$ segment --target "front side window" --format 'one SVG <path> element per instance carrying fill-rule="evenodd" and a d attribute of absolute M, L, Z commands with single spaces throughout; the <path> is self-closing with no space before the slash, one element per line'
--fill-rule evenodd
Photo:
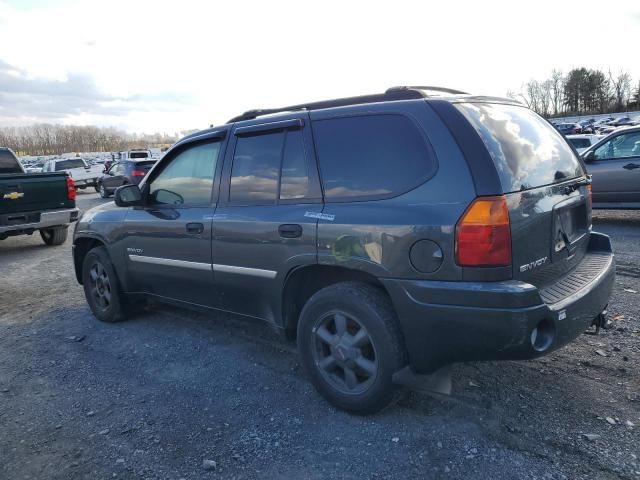
<path fill-rule="evenodd" d="M 402 194 L 424 182 L 435 170 L 435 161 L 425 140 L 413 122 L 402 115 L 390 114 L 334 118 L 315 121 L 313 125 L 325 197 L 329 201 L 338 201 L 342 199 L 369 198 L 382 198 Z"/>
<path fill-rule="evenodd" d="M 630 132 L 628 133 L 621 134 L 603 144 L 594 151 L 594 159 L 597 160 L 616 159 L 640 156 L 640 132 Z"/>
<path fill-rule="evenodd" d="M 150 203 L 155 204 L 181 205 L 186 204 L 207 204 L 211 202 L 214 175 L 220 148 L 220 142 L 215 142 L 188 147 L 173 157 L 157 176 L 151 181 L 149 192 Z"/>

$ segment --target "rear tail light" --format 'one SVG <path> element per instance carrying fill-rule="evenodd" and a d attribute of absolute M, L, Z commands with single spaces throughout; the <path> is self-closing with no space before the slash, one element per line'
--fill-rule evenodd
<path fill-rule="evenodd" d="M 509 266 L 512 262 L 510 221 L 506 199 L 503 195 L 493 197 L 479 197 L 469 206 L 456 226 L 456 261 L 458 265 L 470 267 L 488 267 Z"/>
<path fill-rule="evenodd" d="M 146 172 L 141 170 L 134 170 L 131 172 L 131 176 L 136 177 L 144 177 L 146 174 Z"/>
<path fill-rule="evenodd" d="M 76 196 L 77 194 L 74 180 L 69 176 L 66 177 L 67 192 L 67 196 L 69 200 L 76 200 Z"/>

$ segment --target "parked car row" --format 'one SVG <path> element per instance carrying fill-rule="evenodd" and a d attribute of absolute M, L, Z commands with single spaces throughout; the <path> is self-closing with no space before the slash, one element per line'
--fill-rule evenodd
<path fill-rule="evenodd" d="M 640 125 L 640 116 L 636 116 L 632 117 L 628 116 L 614 117 L 610 116 L 596 120 L 595 118 L 583 120 L 576 122 L 568 122 L 552 121 L 551 123 L 564 135 L 589 134 L 606 134 L 610 133 L 616 129 L 621 127 L 628 126 Z"/>

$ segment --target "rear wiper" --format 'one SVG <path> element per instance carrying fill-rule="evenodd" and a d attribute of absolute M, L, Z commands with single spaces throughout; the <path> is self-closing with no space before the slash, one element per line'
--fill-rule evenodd
<path fill-rule="evenodd" d="M 586 176 L 575 183 L 572 184 L 568 186 L 564 187 L 564 194 L 568 195 L 572 193 L 579 188 L 583 186 L 587 186 L 592 184 L 592 176 L 590 175 L 586 175 Z"/>

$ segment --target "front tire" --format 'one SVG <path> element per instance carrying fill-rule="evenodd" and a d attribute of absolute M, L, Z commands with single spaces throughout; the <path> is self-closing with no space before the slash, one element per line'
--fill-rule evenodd
<path fill-rule="evenodd" d="M 393 401 L 396 388 L 392 381 L 392 375 L 406 365 L 406 353 L 396 314 L 388 297 L 382 290 L 368 284 L 353 282 L 345 282 L 329 286 L 319 291 L 310 298 L 303 308 L 298 325 L 298 343 L 302 364 L 318 392 L 332 404 L 341 409 L 360 414 L 375 413 Z"/>
<path fill-rule="evenodd" d="M 54 227 L 40 230 L 40 234 L 42 239 L 47 246 L 55 246 L 64 244 L 67 239 L 68 235 L 68 229 L 65 225 L 61 227 Z"/>
<path fill-rule="evenodd" d="M 124 320 L 126 315 L 124 299 L 114 268 L 105 247 L 96 247 L 88 252 L 83 262 L 82 272 L 83 286 L 86 299 L 94 315 L 98 320 L 111 323 Z"/>
<path fill-rule="evenodd" d="M 105 199 L 109 197 L 109 195 L 105 188 L 104 184 L 100 183 L 99 188 L 98 186 L 98 191 L 101 197 L 101 198 L 105 198 Z"/>

